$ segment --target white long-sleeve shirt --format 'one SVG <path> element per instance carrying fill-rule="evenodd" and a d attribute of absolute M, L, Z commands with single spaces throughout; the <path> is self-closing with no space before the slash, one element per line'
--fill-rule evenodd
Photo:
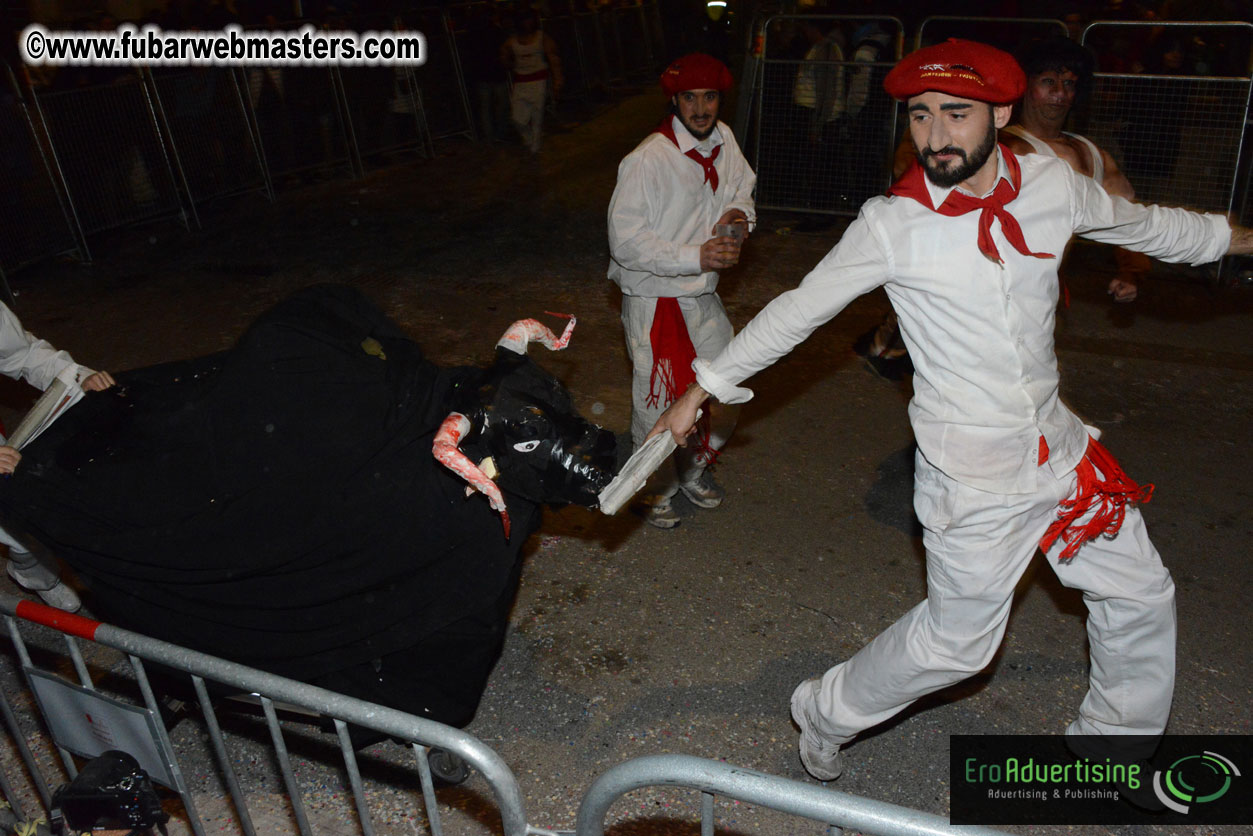
<path fill-rule="evenodd" d="M 660 133 L 649 134 L 619 165 L 617 183 L 608 209 L 608 227 L 611 258 L 607 275 L 626 295 L 649 297 L 688 297 L 715 292 L 719 276 L 717 272 L 700 270 L 700 245 L 712 237 L 714 224 L 728 211 L 737 208 L 745 212 L 751 224 L 755 223 L 753 192 L 756 178 L 729 128 L 719 121 L 708 138 L 698 143 L 676 117 L 670 117 L 678 146 Z M 685 154 L 694 147 L 707 158 L 717 144 L 723 146 L 713 165 L 720 183 L 716 193 L 706 181 L 703 167 Z"/>
<path fill-rule="evenodd" d="M 67 352 L 55 349 L 51 344 L 26 331 L 16 316 L 7 306 L 0 303 L 0 373 L 15 379 L 23 379 L 39 390 L 46 390 L 59 373 L 68 367 L 76 367 L 76 377 L 79 382 L 92 374 L 92 370 L 78 365 Z"/>
<path fill-rule="evenodd" d="M 915 369 L 910 418 L 921 451 L 932 464 L 951 477 L 974 488 L 1000 493 L 1028 493 L 1035 489 L 1039 439 L 1043 435 L 1050 450 L 1049 464 L 1059 473 L 1074 469 L 1086 450 L 1088 433 L 1079 418 L 1059 399 L 1059 377 L 1053 337 L 1058 292 L 1057 259 L 1039 259 L 1017 253 L 994 221 L 992 230 L 1004 267 L 984 257 L 977 247 L 979 209 L 957 217 L 946 217 L 907 197 L 878 197 L 868 200 L 837 246 L 794 289 L 780 295 L 758 314 L 715 360 L 695 362 L 699 384 L 722 402 L 743 402 L 753 393 L 736 385 L 780 358 L 859 295 L 882 284 L 894 307 Z M 1230 244 L 1230 228 L 1225 217 L 1136 204 L 1107 195 L 1092 179 L 1078 175 L 1062 160 L 1040 155 L 1019 156 L 1023 179 L 1019 196 L 1005 207 L 1020 222 L 1028 249 L 1060 255 L 1072 234 L 1144 252 L 1163 261 L 1208 263 L 1224 255 Z M 934 205 L 940 206 L 950 191 L 926 182 Z M 1004 159 L 999 157 L 999 177 L 1008 177 Z"/>

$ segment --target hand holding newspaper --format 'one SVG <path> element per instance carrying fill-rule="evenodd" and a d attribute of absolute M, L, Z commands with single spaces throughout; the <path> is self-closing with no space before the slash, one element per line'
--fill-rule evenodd
<path fill-rule="evenodd" d="M 611 483 L 600 492 L 598 506 L 601 511 L 607 515 L 613 515 L 625 505 L 644 485 L 647 480 L 673 452 L 678 447 L 670 432 L 662 432 L 646 440 L 631 456 Z M 697 416 L 698 421 L 703 411 L 698 409 Z"/>
<path fill-rule="evenodd" d="M 62 371 L 36 402 L 6 441 L 7 446 L 20 450 L 41 433 L 72 405 L 82 398 L 84 393 L 77 380 L 77 366 L 71 365 Z"/>

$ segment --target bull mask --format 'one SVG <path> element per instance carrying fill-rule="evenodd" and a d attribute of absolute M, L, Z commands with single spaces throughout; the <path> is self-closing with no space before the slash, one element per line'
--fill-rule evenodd
<path fill-rule="evenodd" d="M 501 488 L 537 503 L 563 504 L 572 503 L 594 508 L 600 490 L 612 480 L 616 461 L 616 440 L 613 434 L 580 417 L 565 386 L 526 357 L 527 343 L 537 340 L 554 351 L 566 348 L 577 320 L 571 316 L 561 338 L 534 318 L 515 322 L 497 344 L 496 359 L 473 394 L 473 400 L 446 418 L 437 433 L 432 450 L 437 460 L 468 482 L 467 492 L 478 491 L 488 497 L 492 508 L 501 514 L 506 537 L 511 526 Z M 496 473 L 486 472 L 462 450 L 468 443 L 492 461 Z"/>

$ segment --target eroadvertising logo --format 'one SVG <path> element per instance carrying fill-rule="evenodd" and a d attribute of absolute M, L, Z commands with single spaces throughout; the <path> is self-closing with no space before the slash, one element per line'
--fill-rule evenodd
<path fill-rule="evenodd" d="M 950 817 L 953 824 L 1243 824 L 1253 820 L 1253 787 L 1243 776 L 1253 761 L 1253 737 L 1247 735 L 1142 737 L 1136 736 L 1097 737 L 965 735 L 950 738 L 951 795 Z"/>
<path fill-rule="evenodd" d="M 1194 806 L 1217 801 L 1222 798 L 1232 789 L 1233 779 L 1241 777 L 1240 769 L 1228 758 L 1216 752 L 1205 751 L 1200 755 L 1189 755 L 1178 759 L 1165 770 L 1158 770 L 1153 777 L 1154 791 L 1161 802 L 1169 809 L 1187 815 Z"/>

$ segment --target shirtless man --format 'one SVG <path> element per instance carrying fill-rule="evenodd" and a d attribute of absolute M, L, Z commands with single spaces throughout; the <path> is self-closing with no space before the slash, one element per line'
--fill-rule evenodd
<path fill-rule="evenodd" d="M 1042 153 L 1061 158 L 1075 170 L 1096 180 L 1108 194 L 1134 200 L 1134 190 L 1109 153 L 1101 149 L 1085 137 L 1064 131 L 1063 127 L 1075 102 L 1088 92 L 1096 63 L 1087 49 L 1071 40 L 1059 37 L 1035 45 L 1022 56 L 1021 64 L 1028 77 L 1027 91 L 1022 101 L 1016 121 L 1001 132 L 1000 141 L 1016 154 Z M 1119 272 L 1110 282 L 1108 291 L 1117 302 L 1130 302 L 1137 297 L 1139 279 L 1150 269 L 1149 257 L 1117 247 L 1115 253 Z"/>

